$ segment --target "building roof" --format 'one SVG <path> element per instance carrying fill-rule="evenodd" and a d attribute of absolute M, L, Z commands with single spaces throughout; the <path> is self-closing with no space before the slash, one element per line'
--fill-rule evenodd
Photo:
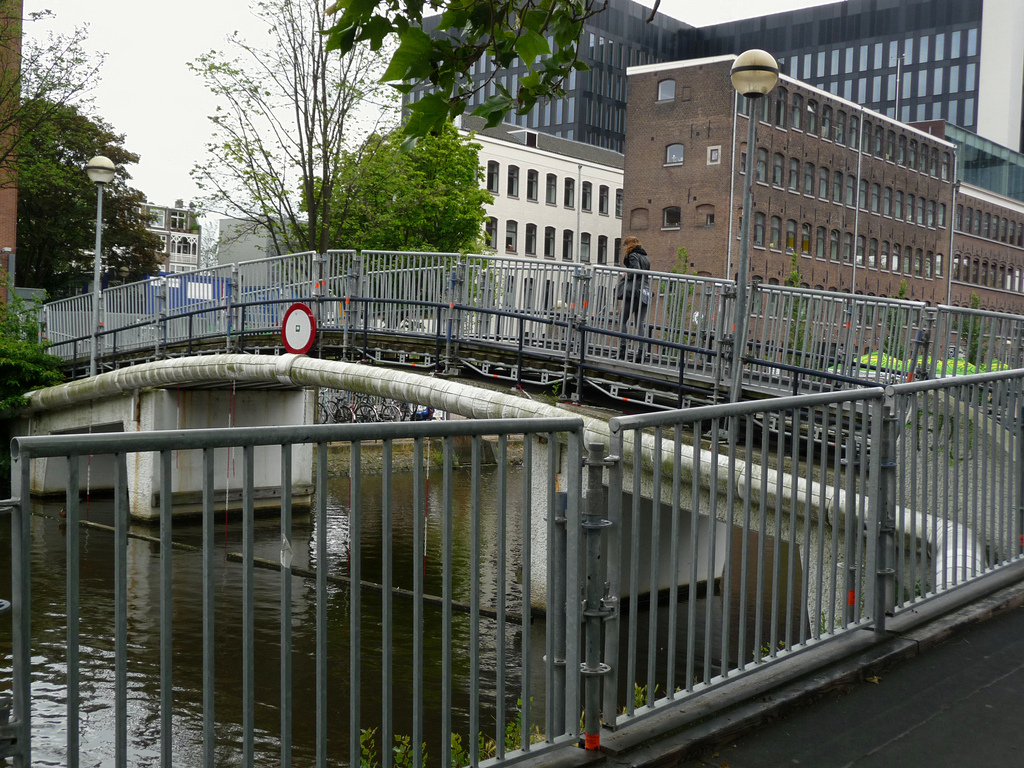
<path fill-rule="evenodd" d="M 532 129 L 504 123 L 492 128 L 484 128 L 485 122 L 482 118 L 463 115 L 461 119 L 461 128 L 472 131 L 481 136 L 543 151 L 591 163 L 603 165 L 620 170 L 624 167 L 624 154 L 611 150 L 559 137 Z M 528 133 L 536 138 L 536 144 L 526 142 Z"/>

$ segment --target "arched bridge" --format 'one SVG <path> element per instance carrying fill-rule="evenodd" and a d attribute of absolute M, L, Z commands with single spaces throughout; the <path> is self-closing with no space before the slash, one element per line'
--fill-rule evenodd
<path fill-rule="evenodd" d="M 147 360 L 210 353 L 237 352 L 280 353 L 282 316 L 290 304 L 301 301 L 312 307 L 320 331 L 311 355 L 327 359 L 356 360 L 420 370 L 470 374 L 555 388 L 567 400 L 604 397 L 666 408 L 720 401 L 728 393 L 734 345 L 731 329 L 737 290 L 732 281 L 669 273 L 637 274 L 611 266 L 480 255 L 367 251 L 331 251 L 325 254 L 301 253 L 152 278 L 102 291 L 99 329 L 94 334 L 92 294 L 47 303 L 41 310 L 43 333 L 52 353 L 63 357 L 72 379 L 85 374 L 94 349 L 100 372 Z M 755 283 L 747 300 L 750 322 L 741 357 L 743 389 L 747 397 L 808 393 L 838 387 L 1024 366 L 1024 317 L 883 298 Z M 647 279 L 651 297 L 640 317 L 625 318 L 620 298 L 624 280 Z"/>

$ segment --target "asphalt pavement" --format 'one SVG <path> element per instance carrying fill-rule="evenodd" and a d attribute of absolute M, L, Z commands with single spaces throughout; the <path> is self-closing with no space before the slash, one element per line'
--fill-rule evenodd
<path fill-rule="evenodd" d="M 1024 766 L 1024 607 L 1016 607 L 985 621 L 968 625 L 918 655 L 868 675 L 866 679 L 830 692 L 811 706 L 774 721 L 716 747 L 705 749 L 702 756 L 678 764 L 687 768 L 769 768 L 791 766 L 878 768 L 960 768 Z"/>

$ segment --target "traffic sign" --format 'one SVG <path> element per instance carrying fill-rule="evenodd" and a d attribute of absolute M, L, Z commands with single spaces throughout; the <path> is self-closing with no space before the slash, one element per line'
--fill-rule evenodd
<path fill-rule="evenodd" d="M 310 307 L 303 303 L 295 303 L 288 308 L 284 315 L 282 326 L 282 340 L 287 351 L 296 354 L 305 354 L 312 346 L 315 340 L 316 332 L 316 322 L 315 317 Z"/>

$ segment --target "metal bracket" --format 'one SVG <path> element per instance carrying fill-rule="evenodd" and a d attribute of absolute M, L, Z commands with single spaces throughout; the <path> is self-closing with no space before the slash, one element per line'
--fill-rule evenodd
<path fill-rule="evenodd" d="M 591 466 L 610 467 L 615 465 L 621 461 L 621 457 L 614 455 L 608 455 L 596 461 L 584 457 L 582 461 L 582 466 Z"/>

